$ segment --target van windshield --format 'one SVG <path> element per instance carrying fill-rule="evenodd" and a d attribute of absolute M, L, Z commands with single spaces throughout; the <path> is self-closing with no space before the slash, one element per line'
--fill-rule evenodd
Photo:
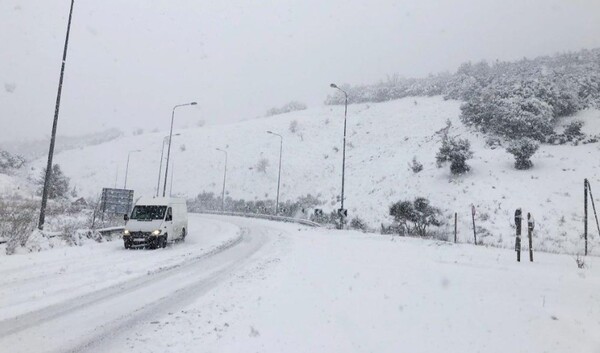
<path fill-rule="evenodd" d="M 164 217 L 167 206 L 135 206 L 132 212 L 130 219 L 137 220 L 160 220 L 164 219 Z"/>

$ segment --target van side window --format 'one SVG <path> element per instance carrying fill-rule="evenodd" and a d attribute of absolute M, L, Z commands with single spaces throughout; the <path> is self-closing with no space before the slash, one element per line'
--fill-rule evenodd
<path fill-rule="evenodd" d="M 173 220 L 172 213 L 172 209 L 170 206 L 167 210 L 167 212 L 166 216 L 165 221 L 171 221 Z"/>

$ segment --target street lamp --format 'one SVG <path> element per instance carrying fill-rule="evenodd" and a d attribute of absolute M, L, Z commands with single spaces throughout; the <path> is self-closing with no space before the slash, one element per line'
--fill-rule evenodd
<path fill-rule="evenodd" d="M 67 53 L 72 17 L 74 4 L 74 0 L 71 0 L 70 10 L 69 15 L 64 47 L 59 81 L 54 116 L 49 150 L 44 182 L 38 227 L 39 230 L 42 230 L 45 222 L 45 212 L 47 204 L 50 181 L 53 170 L 52 165 L 55 143 L 61 97 Z"/>
<path fill-rule="evenodd" d="M 182 104 L 174 106 L 172 110 L 172 117 L 171 124 L 170 128 L 169 141 L 165 171 L 165 177 L 163 191 L 163 197 L 165 197 L 166 193 L 167 181 L 168 177 L 168 173 L 170 154 L 171 146 L 172 134 L 173 130 L 174 116 L 176 108 L 186 106 L 193 105 L 197 105 L 197 102 L 192 102 L 190 103 Z"/>
<path fill-rule="evenodd" d="M 279 136 L 280 140 L 280 144 L 279 163 L 278 182 L 277 191 L 276 206 L 275 215 L 278 215 L 278 210 L 279 212 L 278 206 L 279 202 L 280 186 L 281 170 L 282 152 L 282 145 L 283 137 L 279 134 L 275 133 L 271 131 L 267 131 L 268 134 Z"/>
<path fill-rule="evenodd" d="M 333 83 L 331 83 L 329 87 L 340 90 L 345 96 L 345 102 L 344 121 L 343 144 L 343 155 L 342 174 L 342 178 L 341 201 L 341 208 L 339 212 L 340 214 L 340 222 L 341 220 L 340 228 L 343 228 L 344 220 L 345 216 L 346 216 L 344 208 L 344 196 L 345 174 L 345 164 L 346 146 L 347 114 L 348 98 L 348 94 L 343 90 Z"/>
<path fill-rule="evenodd" d="M 216 148 L 216 150 L 224 153 L 225 155 L 225 159 L 224 174 L 223 178 L 222 197 L 222 206 L 221 208 L 223 213 L 224 211 L 224 203 L 226 179 L 227 169 L 227 162 L 228 156 L 227 151 L 223 150 L 219 148 Z"/>
<path fill-rule="evenodd" d="M 128 169 L 130 158 L 131 153 L 141 152 L 141 150 L 131 150 L 133 151 L 129 151 L 128 154 L 126 166 L 125 176 L 124 185 L 124 189 L 128 188 L 127 187 Z"/>
<path fill-rule="evenodd" d="M 165 136 L 163 139 L 163 141 L 161 149 L 161 154 L 159 167 L 158 176 L 157 186 L 156 193 L 156 197 L 160 196 L 159 195 L 160 185 L 161 174 L 162 170 L 162 166 L 164 151 L 164 147 L 169 138 L 169 136 Z M 179 133 L 175 134 L 174 133 L 173 137 L 182 135 Z"/>

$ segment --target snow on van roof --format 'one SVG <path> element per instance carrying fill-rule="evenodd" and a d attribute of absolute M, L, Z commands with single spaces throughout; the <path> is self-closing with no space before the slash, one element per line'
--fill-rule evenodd
<path fill-rule="evenodd" d="M 136 205 L 160 205 L 177 204 L 186 203 L 186 200 L 182 198 L 164 197 L 141 197 L 136 203 Z"/>

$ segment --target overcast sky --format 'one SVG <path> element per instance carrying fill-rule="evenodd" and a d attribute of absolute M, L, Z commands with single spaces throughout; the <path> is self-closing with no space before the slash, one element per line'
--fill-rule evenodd
<path fill-rule="evenodd" d="M 600 46 L 600 0 L 404 0 L 289 0 L 210 0 L 76 0 L 68 55 L 58 134 L 73 135 L 115 126 L 129 133 L 135 127 L 168 129 L 172 105 L 197 100 L 200 105 L 178 109 L 176 125 L 195 125 L 200 119 L 214 125 L 259 116 L 269 108 L 299 99 L 311 106 L 320 106 L 330 90 L 329 82 L 356 84 L 373 82 L 395 73 L 405 76 L 420 76 L 442 71 L 453 71 L 464 61 L 509 60 Z M 48 136 L 51 128 L 70 0 L 0 0 L 0 141 Z"/>

